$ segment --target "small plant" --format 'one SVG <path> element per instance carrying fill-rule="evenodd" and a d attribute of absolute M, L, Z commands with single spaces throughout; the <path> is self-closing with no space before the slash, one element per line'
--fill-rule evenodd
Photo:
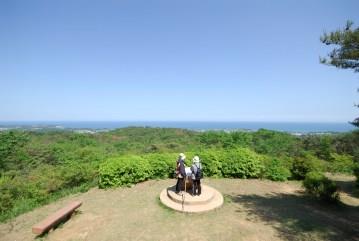
<path fill-rule="evenodd" d="M 305 187 L 307 192 L 314 197 L 327 202 L 337 202 L 339 199 L 339 195 L 337 191 L 337 185 L 331 180 L 324 176 L 324 174 L 317 172 L 309 172 L 306 176 L 303 182 L 304 187 Z"/>

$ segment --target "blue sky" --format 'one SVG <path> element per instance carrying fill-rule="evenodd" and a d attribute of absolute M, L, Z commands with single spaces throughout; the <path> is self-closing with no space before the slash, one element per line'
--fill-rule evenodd
<path fill-rule="evenodd" d="M 279 0 L 275 1 L 146 1 L 126 0 L 108 1 L 67 0 L 63 1 L 30 1 L 2 0 L 0 6 L 0 121 L 49 120 L 163 120 L 232 121 L 268 121 L 347 122 L 358 116 L 358 109 L 353 106 L 358 100 L 359 75 L 349 70 L 340 70 L 319 64 L 319 58 L 330 50 L 318 40 L 324 30 L 330 31 L 345 25 L 346 20 L 350 19 L 359 24 L 359 1 L 330 1 L 326 0 L 310 1 Z"/>

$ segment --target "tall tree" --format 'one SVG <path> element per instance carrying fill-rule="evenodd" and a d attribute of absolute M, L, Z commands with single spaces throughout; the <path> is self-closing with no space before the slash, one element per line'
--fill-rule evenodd
<path fill-rule="evenodd" d="M 353 26 L 353 21 L 347 21 L 345 29 L 339 29 L 335 31 L 329 33 L 324 33 L 320 38 L 321 42 L 327 45 L 335 45 L 334 49 L 330 52 L 329 52 L 327 57 L 319 58 L 321 63 L 333 66 L 344 69 L 352 69 L 356 72 L 359 72 L 359 27 L 355 28 Z M 359 127 L 359 116 L 351 123 L 357 127 Z M 359 105 L 355 106 L 359 107 Z"/>

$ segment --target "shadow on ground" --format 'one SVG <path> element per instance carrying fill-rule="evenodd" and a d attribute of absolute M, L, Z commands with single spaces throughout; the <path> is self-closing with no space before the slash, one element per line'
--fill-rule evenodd
<path fill-rule="evenodd" d="M 359 191 L 356 187 L 356 182 L 354 181 L 350 181 L 334 180 L 334 181 L 337 185 L 339 188 L 339 190 L 345 193 L 354 198 L 359 198 Z"/>
<path fill-rule="evenodd" d="M 280 238 L 287 240 L 310 240 L 314 239 L 335 240 L 359 240 L 359 209 L 356 207 L 348 206 L 341 203 L 337 205 L 333 204 L 330 205 L 321 203 L 306 196 L 301 193 L 288 194 L 273 193 L 265 196 L 255 195 L 248 195 L 228 196 L 232 202 L 238 203 L 240 207 L 238 208 L 237 212 L 247 212 L 249 221 L 261 221 L 273 226 L 279 232 Z"/>

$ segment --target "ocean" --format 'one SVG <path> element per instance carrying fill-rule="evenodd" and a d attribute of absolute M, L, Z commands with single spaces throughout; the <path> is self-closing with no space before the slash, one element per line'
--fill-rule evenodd
<path fill-rule="evenodd" d="M 320 123 L 298 122 L 212 122 L 190 121 L 20 121 L 4 122 L 0 122 L 0 129 L 16 128 L 39 129 L 45 128 L 68 129 L 73 129 L 110 130 L 118 128 L 131 127 L 152 127 L 175 128 L 181 128 L 198 131 L 215 130 L 223 130 L 227 131 L 240 130 L 244 130 L 255 131 L 262 128 L 272 130 L 289 132 L 294 133 L 309 133 L 313 132 L 317 133 L 330 132 L 347 132 L 355 129 L 355 127 L 348 123 Z"/>

